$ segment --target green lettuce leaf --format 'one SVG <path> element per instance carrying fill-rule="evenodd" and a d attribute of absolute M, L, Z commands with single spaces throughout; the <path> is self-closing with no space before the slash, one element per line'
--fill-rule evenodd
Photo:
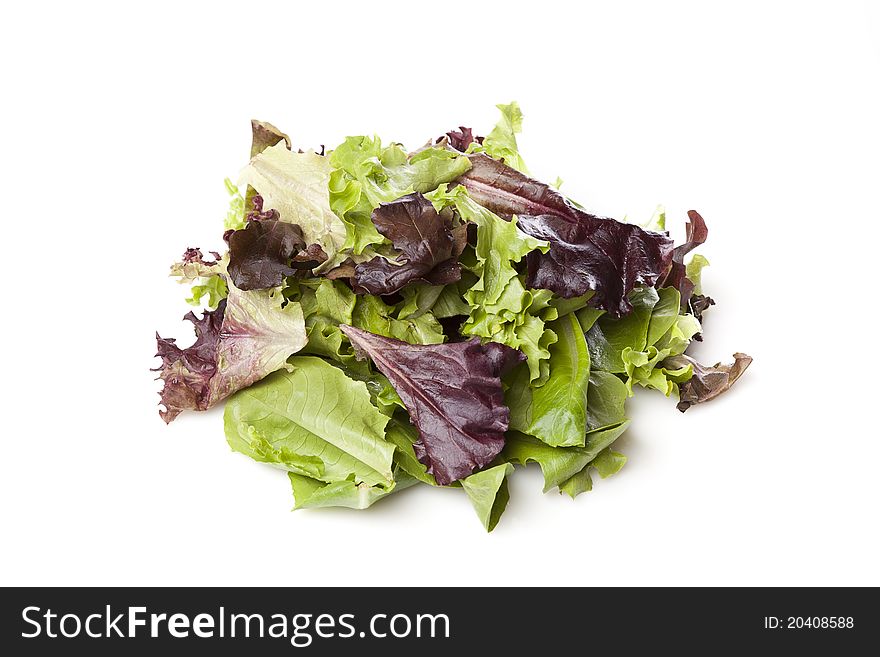
<path fill-rule="evenodd" d="M 310 152 L 296 153 L 287 149 L 285 143 L 281 141 L 257 154 L 240 174 L 239 185 L 248 184 L 263 198 L 264 208 L 277 210 L 282 221 L 296 224 L 301 228 L 307 244 L 318 244 L 327 256 L 327 260 L 318 270 L 325 271 L 337 265 L 344 257 L 340 252 L 346 239 L 346 227 L 331 209 L 329 187 L 332 168 L 329 158 Z"/>
<path fill-rule="evenodd" d="M 382 203 L 387 203 L 413 192 L 425 193 L 435 189 L 441 184 L 452 181 L 470 168 L 469 159 L 446 149 L 427 148 L 409 157 L 399 144 L 383 145 L 378 137 L 353 136 L 348 138 L 329 154 L 329 159 L 333 170 L 329 180 L 330 208 L 344 221 L 346 233 L 344 247 L 356 255 L 373 257 L 376 252 L 369 247 L 385 243 L 385 238 L 378 232 L 371 219 L 371 212 Z"/>
<path fill-rule="evenodd" d="M 387 439 L 395 444 L 396 450 L 394 460 L 397 467 L 407 473 L 407 475 L 423 483 L 434 486 L 438 485 L 433 475 L 427 472 L 427 466 L 420 462 L 417 457 L 413 446 L 418 440 L 418 430 L 407 421 L 399 421 L 393 418 L 387 426 L 386 435 Z"/>
<path fill-rule="evenodd" d="M 472 200 L 464 187 L 458 186 L 450 190 L 442 184 L 435 192 L 426 195 L 438 210 L 451 206 L 457 210 L 462 220 L 477 225 L 477 243 L 474 251 L 475 263 L 471 269 L 478 279 L 463 295 L 469 307 L 468 318 L 461 327 L 461 333 L 492 340 L 522 351 L 526 354 L 531 380 L 546 379 L 547 373 L 546 364 L 542 371 L 541 362 L 550 356 L 548 348 L 557 338 L 551 330 L 545 328 L 544 320 L 554 318 L 555 314 L 548 316 L 546 312 L 553 294 L 546 290 L 528 290 L 513 265 L 534 249 L 547 250 L 547 242 L 530 237 L 518 229 L 515 218 L 506 221 Z"/>
<path fill-rule="evenodd" d="M 460 480 L 462 486 L 469 498 L 480 520 L 487 532 L 491 532 L 497 524 L 509 501 L 509 491 L 506 478 L 513 473 L 514 467 L 508 463 L 489 468 Z"/>
<path fill-rule="evenodd" d="M 351 480 L 355 483 L 388 488 L 393 484 L 392 463 L 395 445 L 385 439 L 385 428 L 389 418 L 379 412 L 371 402 L 370 394 L 365 383 L 348 378 L 342 371 L 317 357 L 298 356 L 290 359 L 290 371 L 279 371 L 231 398 L 226 405 L 224 423 L 228 443 L 234 449 L 252 458 L 301 475 L 329 483 Z"/>
<path fill-rule="evenodd" d="M 553 447 L 534 437 L 515 431 L 508 432 L 505 447 L 501 454 L 502 461 L 525 464 L 530 461 L 538 463 L 544 476 L 544 492 L 558 486 L 578 473 L 603 450 L 623 434 L 629 425 L 629 420 L 616 425 L 588 433 L 583 447 Z"/>
<path fill-rule="evenodd" d="M 305 508 L 340 507 L 362 510 L 367 508 L 377 501 L 393 493 L 399 492 L 419 482 L 401 470 L 395 470 L 393 487 L 371 486 L 365 483 L 357 484 L 349 480 L 327 483 L 289 470 L 288 474 L 295 502 L 294 510 Z"/>
<path fill-rule="evenodd" d="M 573 499 L 582 493 L 592 491 L 592 481 L 591 470 L 596 469 L 602 479 L 617 473 L 625 464 L 627 460 L 626 456 L 607 447 L 603 450 L 589 463 L 580 471 L 559 485 L 560 493 L 568 494 Z"/>
<path fill-rule="evenodd" d="M 364 295 L 357 298 L 357 303 L 354 310 L 351 324 L 356 327 L 381 336 L 402 340 L 411 344 L 439 344 L 445 342 L 445 336 L 441 325 L 430 312 L 426 312 L 415 318 L 398 319 L 394 317 L 394 308 L 384 303 L 381 298 L 370 295 Z"/>
<path fill-rule="evenodd" d="M 423 283 L 416 283 L 408 286 L 401 291 L 403 301 L 398 311 L 398 319 L 415 319 L 429 311 L 435 318 L 440 319 L 462 315 L 469 315 L 471 306 L 463 299 L 458 283 L 442 286 Z"/>
<path fill-rule="evenodd" d="M 229 177 L 224 180 L 225 187 L 230 197 L 228 210 L 224 222 L 224 228 L 227 230 L 236 230 L 243 229 L 246 224 L 246 214 L 245 210 L 246 204 L 244 196 L 242 196 L 237 186 L 233 184 Z"/>
<path fill-rule="evenodd" d="M 614 373 L 625 373 L 626 366 L 621 356 L 624 349 L 629 348 L 635 351 L 643 351 L 647 344 L 649 326 L 654 306 L 659 302 L 658 291 L 648 286 L 634 289 L 628 298 L 633 307 L 632 313 L 617 319 L 605 314 L 599 318 L 586 334 L 592 364 L 595 368 Z"/>
<path fill-rule="evenodd" d="M 694 287 L 693 292 L 697 295 L 703 295 L 701 281 L 702 269 L 710 264 L 709 260 L 700 254 L 694 254 L 686 265 L 686 277 L 693 283 Z"/>
<path fill-rule="evenodd" d="M 531 392 L 531 403 L 527 405 L 529 424 L 523 431 L 553 446 L 583 446 L 587 429 L 587 391 L 590 373 L 590 360 L 584 333 L 575 315 L 570 314 L 551 323 L 550 327 L 559 339 L 549 347 L 549 377 L 545 383 Z"/>
<path fill-rule="evenodd" d="M 509 105 L 500 104 L 496 106 L 501 112 L 501 119 L 483 140 L 482 150 L 492 157 L 503 160 L 507 164 L 523 173 L 527 174 L 528 170 L 518 150 L 516 135 L 521 132 L 523 115 L 517 101 L 512 101 Z"/>

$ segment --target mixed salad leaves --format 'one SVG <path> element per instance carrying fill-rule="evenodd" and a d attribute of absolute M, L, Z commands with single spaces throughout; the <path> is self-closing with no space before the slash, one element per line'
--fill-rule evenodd
<path fill-rule="evenodd" d="M 287 471 L 297 508 L 336 506 L 364 509 L 385 496 L 417 484 L 464 489 L 486 530 L 494 529 L 509 499 L 507 480 L 516 466 L 536 462 L 543 472 L 545 492 L 555 488 L 573 497 L 591 489 L 594 470 L 602 479 L 619 471 L 627 458 L 612 447 L 629 425 L 624 408 L 636 385 L 678 397 L 681 411 L 722 394 L 740 377 L 752 359 L 737 352 L 732 364 L 701 365 L 686 353 L 692 340 L 701 340 L 701 315 L 715 302 L 701 291 L 701 270 L 709 261 L 690 252 L 707 240 L 707 226 L 697 211 L 688 212 L 686 242 L 676 247 L 665 229 L 665 213 L 658 212 L 647 227 L 593 215 L 553 187 L 531 178 L 516 144 L 523 117 L 517 104 L 499 105 L 502 120 L 483 138 L 462 126 L 411 152 L 375 137 L 352 136 L 328 153 L 295 149 L 290 138 L 269 123 L 254 121 L 251 158 L 235 185 L 226 181 L 232 201 L 225 222 L 225 254 L 189 248 L 170 273 L 191 288 L 189 303 L 206 308 L 201 318 L 189 312 L 198 339 L 187 349 L 157 335 L 162 418 L 168 423 L 184 410 L 205 410 L 225 401 L 224 423 L 228 443 L 234 450 Z"/>

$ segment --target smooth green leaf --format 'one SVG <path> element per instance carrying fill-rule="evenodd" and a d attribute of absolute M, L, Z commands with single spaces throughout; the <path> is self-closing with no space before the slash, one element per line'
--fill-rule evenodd
<path fill-rule="evenodd" d="M 630 421 L 624 421 L 618 425 L 588 433 L 584 447 L 552 447 L 534 437 L 515 431 L 508 432 L 505 447 L 501 455 L 502 459 L 509 462 L 516 462 L 524 464 L 530 461 L 537 462 L 541 467 L 544 477 L 544 493 L 562 483 L 577 473 L 603 450 L 615 441 L 628 427 Z"/>
<path fill-rule="evenodd" d="M 626 456 L 618 452 L 611 450 L 611 448 L 605 448 L 591 463 L 592 467 L 596 468 L 601 478 L 606 478 L 617 473 L 625 464 L 627 460 Z"/>
<path fill-rule="evenodd" d="M 557 341 L 549 347 L 549 376 L 546 382 L 532 392 L 531 421 L 527 433 L 552 446 L 584 446 L 588 397 L 587 390 L 590 373 L 590 358 L 584 334 L 575 315 L 570 314 L 548 325 L 557 335 Z"/>
<path fill-rule="evenodd" d="M 366 384 L 349 378 L 339 369 L 316 357 L 299 356 L 290 360 L 291 370 L 277 372 L 233 396 L 226 405 L 224 420 L 227 439 L 232 448 L 257 460 L 326 482 L 337 482 L 353 478 L 355 482 L 388 487 L 392 481 L 392 458 L 396 447 L 385 439 L 385 429 L 388 419 L 373 406 Z"/>
<path fill-rule="evenodd" d="M 480 520 L 487 532 L 491 532 L 497 524 L 509 501 L 509 490 L 507 484 L 507 477 L 514 472 L 514 467 L 508 463 L 496 466 L 471 475 L 459 481 L 467 494 Z"/>
<path fill-rule="evenodd" d="M 342 507 L 360 510 L 367 508 L 377 501 L 393 493 L 398 492 L 418 483 L 417 480 L 400 471 L 395 472 L 395 481 L 393 487 L 370 486 L 364 483 L 357 484 L 350 480 L 328 483 L 290 471 L 288 475 L 291 485 L 295 502 L 294 510 L 303 508 Z"/>
<path fill-rule="evenodd" d="M 608 315 L 601 316 L 587 333 L 587 340 L 592 364 L 594 368 L 614 373 L 625 373 L 625 366 L 621 357 L 621 352 L 628 347 L 635 351 L 645 350 L 652 310 L 659 300 L 658 292 L 654 288 L 642 287 L 634 289 L 629 298 L 633 306 L 633 312 L 619 319 L 615 319 Z"/>

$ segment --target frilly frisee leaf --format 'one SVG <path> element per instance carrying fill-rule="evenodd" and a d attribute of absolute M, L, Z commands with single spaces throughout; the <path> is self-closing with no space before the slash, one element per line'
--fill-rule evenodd
<path fill-rule="evenodd" d="M 508 463 L 492 467 L 468 476 L 460 481 L 462 487 L 465 491 L 477 515 L 487 532 L 491 532 L 497 524 L 509 501 L 509 493 L 507 478 L 513 473 L 514 467 Z"/>
<path fill-rule="evenodd" d="M 337 265 L 344 257 L 339 253 L 346 238 L 346 227 L 331 209 L 329 185 L 332 168 L 329 158 L 310 152 L 297 153 L 288 149 L 284 142 L 279 142 L 253 157 L 248 165 L 240 174 L 239 185 L 250 184 L 263 199 L 264 207 L 277 210 L 282 221 L 296 224 L 301 228 L 306 244 L 319 244 L 328 259 L 319 270 L 327 270 Z"/>
<path fill-rule="evenodd" d="M 290 369 L 277 372 L 231 398 L 225 407 L 224 420 L 227 440 L 232 448 L 253 458 L 302 475 L 330 483 L 353 479 L 354 483 L 389 488 L 393 482 L 392 463 L 395 446 L 384 438 L 388 417 L 380 413 L 372 403 L 366 384 L 349 378 L 339 369 L 317 357 L 299 356 L 290 360 Z"/>
<path fill-rule="evenodd" d="M 224 181 L 225 188 L 230 198 L 229 203 L 229 207 L 224 222 L 224 229 L 229 230 L 236 230 L 244 228 L 246 223 L 246 213 L 245 209 L 246 205 L 245 199 L 240 192 L 238 187 L 232 183 L 232 181 L 227 177 Z"/>
<path fill-rule="evenodd" d="M 533 238 L 521 231 L 517 226 L 516 220 L 506 221 L 486 208 L 474 201 L 462 185 L 449 190 L 446 185 L 441 185 L 433 192 L 426 195 L 437 210 L 451 206 L 457 210 L 462 220 L 477 225 L 477 242 L 475 250 L 478 263 L 477 274 L 480 278 L 470 290 L 483 293 L 480 298 L 482 304 L 491 306 L 499 301 L 508 283 L 517 275 L 512 263 L 518 262 L 530 252 L 537 249 L 544 250 L 550 247 L 546 241 Z"/>

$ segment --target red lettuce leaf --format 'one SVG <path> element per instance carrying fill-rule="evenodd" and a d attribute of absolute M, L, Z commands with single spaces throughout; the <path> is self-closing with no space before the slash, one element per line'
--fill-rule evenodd
<path fill-rule="evenodd" d="M 509 409 L 504 404 L 501 374 L 524 358 L 523 354 L 502 344 L 491 342 L 482 345 L 477 338 L 464 342 L 429 345 L 413 345 L 344 325 L 340 327 L 349 338 L 359 357 L 369 356 L 380 371 L 388 378 L 409 412 L 412 422 L 419 431 L 419 438 L 414 447 L 417 458 L 437 480 L 438 484 L 445 485 L 469 475 L 475 470 L 490 463 L 504 446 L 504 432 L 508 429 Z"/>
<path fill-rule="evenodd" d="M 694 370 L 691 379 L 679 385 L 679 402 L 676 407 L 684 413 L 691 405 L 708 401 L 728 390 L 740 377 L 752 362 L 752 358 L 746 354 L 737 352 L 734 356 L 734 362 L 729 364 L 718 363 L 713 366 L 704 366 L 685 354 L 666 359 L 663 363 L 663 367 L 669 369 L 677 369 L 691 365 Z"/>
<path fill-rule="evenodd" d="M 228 299 L 221 300 L 216 311 L 205 311 L 201 320 L 191 312 L 183 318 L 193 323 L 197 338 L 193 345 L 184 349 L 177 346 L 174 339 L 161 338 L 157 333 L 157 355 L 163 362 L 156 370 L 164 383 L 160 402 L 165 408 L 159 412 L 167 424 L 184 410 L 206 410 L 231 394 L 257 381 L 285 365 L 286 359 L 305 345 L 307 340 L 302 307 L 292 302 L 282 309 L 279 298 L 260 291 L 243 292 L 231 286 Z"/>
<path fill-rule="evenodd" d="M 674 244 L 668 236 L 588 213 L 575 206 L 555 190 L 494 159 L 479 154 L 470 157 L 473 168 L 457 180 L 478 203 L 505 217 L 517 215 L 520 229 L 531 236 L 551 242 L 547 253 L 533 252 L 527 256 L 528 273 L 526 282 L 529 287 L 548 289 L 564 298 L 572 298 L 594 290 L 590 305 L 605 310 L 616 317 L 629 313 L 633 309 L 626 296 L 637 285 L 654 286 L 668 270 Z"/>
<path fill-rule="evenodd" d="M 673 249 L 671 266 L 660 287 L 673 287 L 679 290 L 681 296 L 682 312 L 690 310 L 699 320 L 703 311 L 715 302 L 711 298 L 705 297 L 708 301 L 697 300 L 696 307 L 690 303 L 696 286 L 686 275 L 686 267 L 684 263 L 684 257 L 691 251 L 705 242 L 708 236 L 708 231 L 705 221 L 697 211 L 691 209 L 688 213 L 689 220 L 686 226 L 686 242 Z"/>
<path fill-rule="evenodd" d="M 168 424 L 184 409 L 203 410 L 208 409 L 210 393 L 208 383 L 217 372 L 217 364 L 216 353 L 227 302 L 225 298 L 219 302 L 216 311 L 205 311 L 201 320 L 191 311 L 182 318 L 193 323 L 197 338 L 194 344 L 184 350 L 178 347 L 174 338 L 165 339 L 156 334 L 157 346 L 157 357 L 162 358 L 162 366 L 157 370 L 164 382 L 160 403 L 166 408 L 159 413 L 162 418 Z"/>
<path fill-rule="evenodd" d="M 287 135 L 270 123 L 259 121 L 254 119 L 251 121 L 252 133 L 252 143 L 250 155 L 253 157 L 283 140 L 288 150 L 291 150 L 291 140 Z"/>
<path fill-rule="evenodd" d="M 272 288 L 281 285 L 285 277 L 294 275 L 298 270 L 312 269 L 325 261 L 327 256 L 317 243 L 307 246 L 301 228 L 296 224 L 280 221 L 277 210 L 263 211 L 263 199 L 258 194 L 252 200 L 254 210 L 248 214 L 248 221 L 245 229 L 228 231 L 224 236 L 229 246 L 229 258 L 228 272 L 235 286 L 241 290 L 251 290 Z"/>
<path fill-rule="evenodd" d="M 438 213 L 430 202 L 421 193 L 414 193 L 381 205 L 372 212 L 372 220 L 378 231 L 390 240 L 395 248 L 401 253 L 396 264 L 378 256 L 356 266 L 352 281 L 355 292 L 382 295 L 395 293 L 412 281 L 423 280 L 435 285 L 443 285 L 457 281 L 461 276 L 461 268 L 456 258 L 459 252 L 451 227 L 451 216 Z"/>
<path fill-rule="evenodd" d="M 482 145 L 483 138 L 474 136 L 471 127 L 460 126 L 458 130 L 453 130 L 446 133 L 449 145 L 459 151 L 463 152 L 474 142 Z"/>

